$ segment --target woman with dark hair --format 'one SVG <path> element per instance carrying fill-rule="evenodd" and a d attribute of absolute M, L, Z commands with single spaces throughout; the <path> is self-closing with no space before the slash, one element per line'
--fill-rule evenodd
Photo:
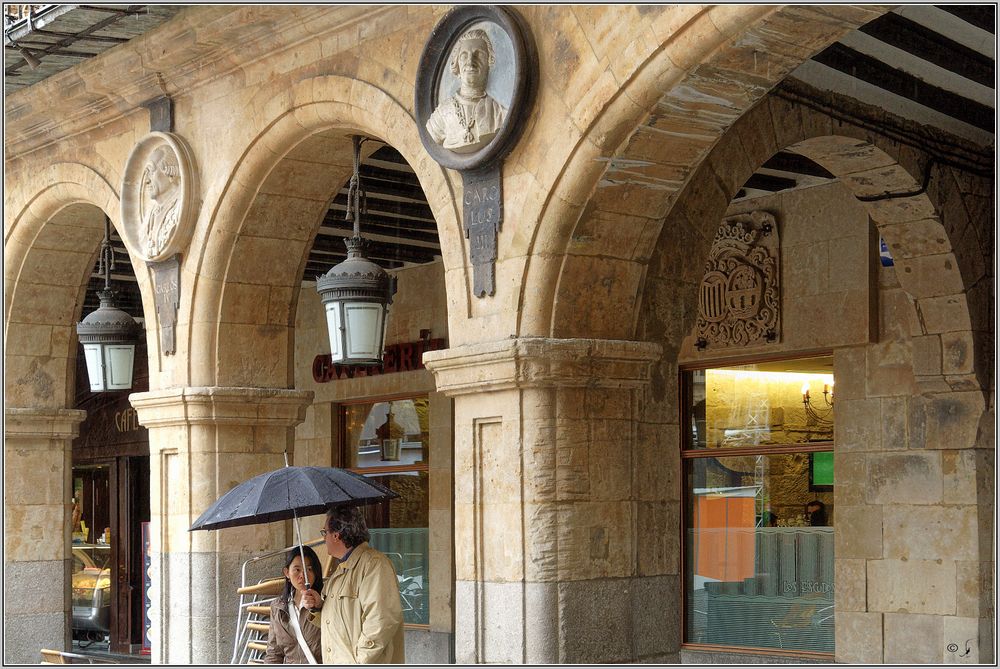
<path fill-rule="evenodd" d="M 302 596 L 307 586 L 321 590 L 323 586 L 322 568 L 316 552 L 307 546 L 290 548 L 283 571 L 285 583 L 284 592 L 271 603 L 270 626 L 264 663 L 273 664 L 314 664 L 320 661 L 321 651 L 321 634 L 319 629 L 309 622 L 311 614 L 308 608 L 302 606 Z M 307 559 L 304 569 L 301 554 Z M 290 616 L 293 610 L 296 614 L 295 619 Z"/>
<path fill-rule="evenodd" d="M 312 623 L 322 630 L 323 664 L 401 664 L 405 663 L 402 610 L 397 577 L 390 559 L 369 545 L 370 535 L 361 512 L 357 508 L 331 509 L 327 514 L 325 526 L 321 532 L 325 539 L 328 553 L 339 560 L 338 566 L 330 576 L 324 588 L 312 588 L 303 595 L 303 600 L 311 609 L 322 609 Z"/>

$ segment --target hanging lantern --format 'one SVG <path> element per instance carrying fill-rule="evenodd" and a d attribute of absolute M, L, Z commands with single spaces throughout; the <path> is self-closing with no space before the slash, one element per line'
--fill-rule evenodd
<path fill-rule="evenodd" d="M 354 216 L 354 235 L 345 241 L 349 256 L 317 281 L 317 290 L 325 307 L 333 363 L 349 365 L 382 365 L 388 308 L 396 291 L 396 278 L 364 256 L 366 241 L 360 236 L 360 210 L 363 197 L 359 178 L 361 137 L 354 136 L 354 171 L 349 187 L 347 217 Z"/>
<path fill-rule="evenodd" d="M 105 226 L 105 236 L 102 246 L 99 268 L 104 273 L 105 283 L 104 290 L 99 291 L 100 306 L 77 324 L 78 339 L 83 346 L 91 392 L 99 392 L 130 389 L 132 385 L 135 347 L 142 327 L 128 314 L 115 306 L 115 292 L 110 285 L 110 272 L 114 264 L 113 253 L 110 242 L 110 222 L 106 217 Z"/>

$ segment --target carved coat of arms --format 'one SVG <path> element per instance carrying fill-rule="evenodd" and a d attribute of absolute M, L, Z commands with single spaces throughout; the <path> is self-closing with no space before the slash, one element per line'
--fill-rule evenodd
<path fill-rule="evenodd" d="M 777 342 L 780 331 L 779 242 L 775 218 L 767 212 L 756 211 L 724 219 L 716 235 L 699 291 L 699 311 L 696 329 L 699 348 L 745 346 Z"/>

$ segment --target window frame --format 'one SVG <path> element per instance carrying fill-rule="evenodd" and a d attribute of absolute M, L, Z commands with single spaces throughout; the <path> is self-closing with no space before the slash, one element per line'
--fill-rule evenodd
<path fill-rule="evenodd" d="M 428 478 L 428 497 L 431 472 L 429 467 L 430 449 L 430 424 L 428 430 L 427 459 L 421 464 L 390 465 L 367 467 L 348 467 L 344 466 L 349 460 L 347 450 L 349 446 L 345 416 L 347 407 L 362 405 L 374 405 L 380 403 L 423 398 L 428 400 L 428 413 L 430 409 L 430 390 L 417 392 L 344 400 L 336 403 L 336 413 L 338 441 L 338 446 L 336 450 L 337 466 L 351 472 L 363 475 L 376 475 L 407 472 L 425 472 Z M 403 629 L 429 631 L 431 627 L 430 623 L 408 623 L 404 621 Z M 430 527 L 430 520 L 428 516 L 428 531 Z M 430 594 L 428 594 L 428 606 L 430 599 Z"/>
<path fill-rule="evenodd" d="M 685 538 L 687 533 L 689 490 L 687 485 L 690 462 L 697 459 L 755 455 L 772 455 L 826 452 L 834 452 L 835 439 L 786 445 L 756 446 L 696 449 L 691 447 L 688 437 L 692 432 L 691 373 L 695 371 L 790 360 L 805 360 L 813 358 L 833 358 L 833 350 L 816 350 L 789 354 L 760 356 L 743 356 L 694 361 L 678 365 L 678 410 L 680 470 L 678 480 L 681 514 L 678 526 L 679 533 L 680 619 L 680 648 L 684 650 L 778 656 L 833 662 L 835 654 L 828 652 L 698 643 L 688 641 L 687 615 L 688 598 L 688 586 L 686 569 L 687 544 Z"/>

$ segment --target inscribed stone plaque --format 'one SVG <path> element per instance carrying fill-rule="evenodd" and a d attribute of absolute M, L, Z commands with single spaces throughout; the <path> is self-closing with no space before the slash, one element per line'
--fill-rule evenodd
<path fill-rule="evenodd" d="M 462 172 L 465 192 L 463 196 L 463 228 L 470 243 L 470 258 L 473 269 L 473 293 L 480 298 L 496 294 L 495 265 L 497 257 L 497 235 L 502 225 L 502 195 L 501 180 L 503 159 L 514 147 L 526 124 L 526 117 L 531 107 L 538 72 L 537 58 L 527 25 L 515 11 L 487 4 L 455 7 L 437 25 L 428 40 L 418 68 L 415 104 L 417 127 L 422 143 L 430 156 L 442 166 Z"/>
<path fill-rule="evenodd" d="M 474 294 L 478 297 L 495 294 L 495 263 L 497 256 L 497 235 L 502 226 L 502 182 L 499 165 L 495 165 L 483 170 L 463 172 L 464 193 L 463 198 L 463 227 L 470 246 L 470 258 L 473 266 L 474 286 Z"/>
<path fill-rule="evenodd" d="M 160 346 L 162 353 L 170 355 L 176 352 L 175 330 L 177 310 L 179 306 L 179 278 L 180 256 L 176 255 L 167 260 L 160 262 L 148 263 L 153 273 L 154 297 L 155 307 L 159 324 Z"/>

